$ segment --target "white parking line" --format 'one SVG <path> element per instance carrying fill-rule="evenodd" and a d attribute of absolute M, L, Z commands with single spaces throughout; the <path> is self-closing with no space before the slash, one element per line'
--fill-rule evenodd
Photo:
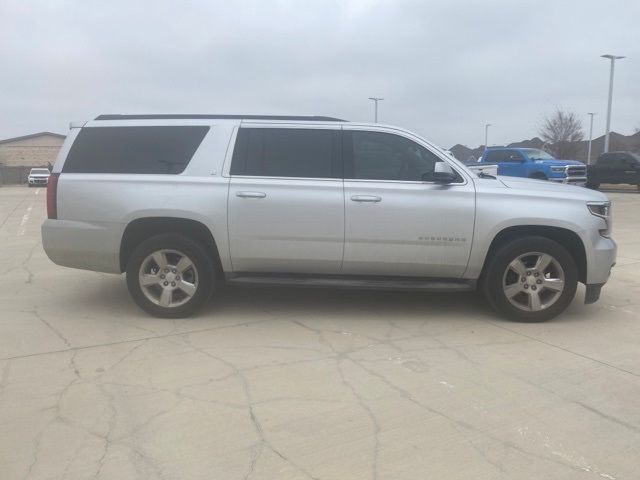
<path fill-rule="evenodd" d="M 20 224 L 20 228 L 18 232 L 18 236 L 24 236 L 26 229 L 26 225 L 29 219 L 30 214 L 33 208 L 33 204 L 30 204 L 28 208 L 27 207 L 27 211 L 23 216 L 22 220 Z"/>

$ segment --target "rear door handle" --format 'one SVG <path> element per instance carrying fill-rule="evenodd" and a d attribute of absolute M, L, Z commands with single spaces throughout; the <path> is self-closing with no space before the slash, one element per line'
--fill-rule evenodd
<path fill-rule="evenodd" d="M 255 198 L 257 199 L 266 197 L 266 193 L 262 192 L 250 191 L 237 191 L 236 194 L 237 197 L 246 198 Z"/>
<path fill-rule="evenodd" d="M 351 200 L 357 202 L 365 202 L 376 203 L 381 202 L 382 198 L 380 196 L 366 195 L 355 195 L 351 197 Z"/>

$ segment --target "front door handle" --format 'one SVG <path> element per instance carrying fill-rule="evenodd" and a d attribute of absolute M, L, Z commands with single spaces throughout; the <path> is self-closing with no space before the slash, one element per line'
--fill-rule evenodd
<path fill-rule="evenodd" d="M 237 191 L 236 194 L 237 197 L 246 198 L 255 198 L 257 199 L 266 197 L 266 193 L 262 192 L 250 191 Z"/>
<path fill-rule="evenodd" d="M 351 197 L 351 200 L 357 202 L 365 202 L 376 203 L 381 202 L 382 198 L 380 196 L 366 195 L 355 195 Z"/>

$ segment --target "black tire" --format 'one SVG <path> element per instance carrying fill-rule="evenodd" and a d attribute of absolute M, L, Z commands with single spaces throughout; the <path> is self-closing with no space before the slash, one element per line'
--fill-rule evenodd
<path fill-rule="evenodd" d="M 141 309 L 154 316 L 164 318 L 182 318 L 190 316 L 202 307 L 208 300 L 215 286 L 215 270 L 211 258 L 205 249 L 198 243 L 182 235 L 174 234 L 161 234 L 152 237 L 140 243 L 134 250 L 128 260 L 126 270 L 127 287 L 132 298 Z M 151 254 L 163 250 L 169 250 L 179 252 L 185 255 L 192 261 L 197 273 L 197 282 L 195 292 L 185 303 L 175 306 L 165 307 L 152 302 L 142 290 L 139 279 L 139 273 L 143 263 Z"/>
<path fill-rule="evenodd" d="M 529 177 L 529 178 L 541 180 L 548 180 L 548 178 L 545 174 L 538 172 L 534 173 Z"/>
<path fill-rule="evenodd" d="M 574 260 L 570 253 L 560 244 L 546 237 L 528 236 L 514 239 L 503 245 L 496 251 L 488 261 L 482 280 L 481 286 L 485 297 L 493 308 L 502 315 L 511 320 L 523 322 L 540 322 L 548 320 L 562 313 L 570 304 L 576 293 L 578 278 L 578 271 Z M 526 311 L 512 305 L 504 291 L 503 282 L 509 265 L 516 259 L 530 252 L 537 252 L 549 255 L 558 262 L 564 273 L 564 288 L 557 299 L 550 305 L 542 310 L 534 311 Z M 543 292 L 542 287 L 539 293 Z"/>
<path fill-rule="evenodd" d="M 590 189 L 597 190 L 599 189 L 600 185 L 599 183 L 595 183 L 587 182 L 586 187 Z"/>

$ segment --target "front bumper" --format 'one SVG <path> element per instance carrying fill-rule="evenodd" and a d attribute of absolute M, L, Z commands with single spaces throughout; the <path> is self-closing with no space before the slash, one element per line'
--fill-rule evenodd
<path fill-rule="evenodd" d="M 28 178 L 28 183 L 31 185 L 47 185 L 48 181 L 48 179 L 46 178 Z"/>
<path fill-rule="evenodd" d="M 601 236 L 598 231 L 593 231 L 590 236 L 589 241 L 585 241 L 585 247 L 587 247 L 587 275 L 585 281 L 586 290 L 584 302 L 588 304 L 594 303 L 599 300 L 601 289 L 608 280 L 612 269 L 616 262 L 617 246 L 613 238 Z"/>
<path fill-rule="evenodd" d="M 552 177 L 548 180 L 558 183 L 569 184 L 573 185 L 582 186 L 586 185 L 587 181 L 587 177 L 564 177 L 554 178 Z"/>
<path fill-rule="evenodd" d="M 607 282 L 612 269 L 616 262 L 617 246 L 614 240 L 608 237 L 602 237 L 596 232 L 593 236 L 591 243 L 591 247 L 587 253 L 588 269 L 585 285 L 599 284 L 603 284 Z"/>

